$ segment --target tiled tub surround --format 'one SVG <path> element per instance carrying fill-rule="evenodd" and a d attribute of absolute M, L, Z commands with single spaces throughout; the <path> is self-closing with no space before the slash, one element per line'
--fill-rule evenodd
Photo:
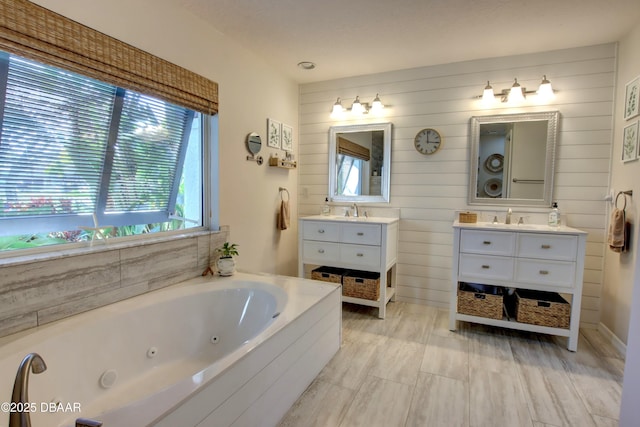
<path fill-rule="evenodd" d="M 227 240 L 228 229 L 224 226 L 221 231 L 210 232 L 206 231 L 190 234 L 161 237 L 148 240 L 133 240 L 122 242 L 97 243 L 91 248 L 65 250 L 29 256 L 0 259 L 0 337 L 90 310 L 199 276 L 214 258 L 216 249 Z"/>
<path fill-rule="evenodd" d="M 72 427 L 77 417 L 99 420 L 106 426 L 269 426 L 275 425 L 338 350 L 340 343 L 341 306 L 339 285 L 290 277 L 259 274 L 237 273 L 231 277 L 208 276 L 191 279 L 182 283 L 0 339 L 0 377 L 8 380 L 0 390 L 0 401 L 10 401 L 12 381 L 21 359 L 29 352 L 40 353 L 49 368 L 39 375 L 30 375 L 29 402 L 79 402 L 81 413 L 36 411 L 31 415 L 34 426 Z"/>

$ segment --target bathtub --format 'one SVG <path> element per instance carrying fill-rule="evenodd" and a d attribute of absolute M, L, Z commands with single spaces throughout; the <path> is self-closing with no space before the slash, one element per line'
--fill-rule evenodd
<path fill-rule="evenodd" d="M 36 352 L 42 356 L 48 369 L 40 374 L 29 374 L 29 392 L 32 426 L 74 426 L 77 417 L 103 421 L 104 426 L 274 426 L 340 347 L 340 290 L 333 284 L 290 277 L 236 273 L 233 277 L 199 278 L 123 301 L 24 332 L 0 339 L 0 402 L 10 402 L 14 379 L 21 360 L 27 353 Z M 8 426 L 7 407 L 0 416 L 0 426 Z"/>

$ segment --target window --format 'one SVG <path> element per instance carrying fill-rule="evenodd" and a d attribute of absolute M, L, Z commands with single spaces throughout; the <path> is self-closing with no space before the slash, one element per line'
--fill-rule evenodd
<path fill-rule="evenodd" d="M 203 174 L 203 120 L 209 116 L 138 93 L 0 51 L 0 122 L 2 129 L 0 136 L 0 250 L 5 250 L 71 241 L 89 240 L 95 237 L 96 222 L 105 236 L 117 236 L 202 226 Z"/>

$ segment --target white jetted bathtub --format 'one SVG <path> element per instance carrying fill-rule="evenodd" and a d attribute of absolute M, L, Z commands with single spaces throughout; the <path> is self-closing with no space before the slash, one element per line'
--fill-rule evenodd
<path fill-rule="evenodd" d="M 0 402 L 10 402 L 14 379 L 21 361 L 27 353 L 38 353 L 48 366 L 43 373 L 29 375 L 29 407 L 33 427 L 74 426 L 76 418 L 87 418 L 103 422 L 104 427 L 145 426 L 274 426 L 340 347 L 340 289 L 328 283 L 289 277 L 238 273 L 228 278 L 199 278 L 65 319 L 45 326 L 0 339 Z M 0 427 L 8 426 L 9 416 L 6 405 L 0 413 Z"/>

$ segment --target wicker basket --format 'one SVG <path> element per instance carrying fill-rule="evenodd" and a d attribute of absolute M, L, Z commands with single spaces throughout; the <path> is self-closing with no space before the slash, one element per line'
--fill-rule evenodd
<path fill-rule="evenodd" d="M 380 273 L 349 270 L 343 277 L 343 287 L 342 292 L 343 296 L 353 297 L 370 300 L 378 300 L 380 296 Z"/>
<path fill-rule="evenodd" d="M 562 328 L 569 328 L 571 307 L 569 303 L 561 296 L 557 293 L 553 292 L 522 290 L 516 290 L 516 320 L 519 322 L 543 326 Z"/>
<path fill-rule="evenodd" d="M 344 269 L 325 266 L 321 266 L 311 271 L 311 279 L 334 283 L 342 283 L 343 274 L 347 271 Z"/>
<path fill-rule="evenodd" d="M 462 223 L 476 223 L 477 221 L 477 213 L 467 212 L 460 212 L 459 215 L 459 222 Z"/>
<path fill-rule="evenodd" d="M 489 285 L 470 284 L 461 282 L 457 294 L 457 309 L 458 313 L 494 319 L 503 319 L 503 288 Z"/>

